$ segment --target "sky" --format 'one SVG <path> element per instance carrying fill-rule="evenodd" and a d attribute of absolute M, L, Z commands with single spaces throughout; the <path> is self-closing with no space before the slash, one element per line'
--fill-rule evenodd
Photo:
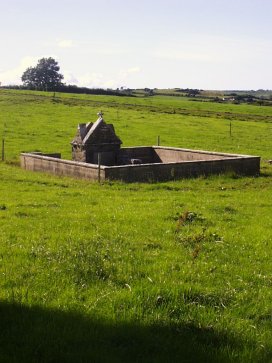
<path fill-rule="evenodd" d="M 28 67 L 36 65 L 38 60 L 44 57 L 53 57 L 58 61 L 65 83 L 80 86 L 110 88 L 124 87 L 133 88 L 192 88 L 221 90 L 256 89 L 272 89 L 272 0 L 88 0 L 0 0 L 1 17 L 0 26 L 0 81 L 2 85 L 20 84 L 22 74 Z"/>

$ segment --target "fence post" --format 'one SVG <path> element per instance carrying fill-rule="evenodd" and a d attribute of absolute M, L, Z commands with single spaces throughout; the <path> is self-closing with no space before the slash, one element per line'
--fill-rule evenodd
<path fill-rule="evenodd" d="M 101 153 L 98 153 L 98 181 L 100 184 L 101 180 Z"/>
<path fill-rule="evenodd" d="M 157 145 L 160 146 L 160 136 L 158 136 L 157 139 Z"/>
<path fill-rule="evenodd" d="M 4 151 L 5 147 L 5 140 L 3 137 L 2 142 L 2 147 L 1 160 L 4 161 L 5 157 L 5 149 Z"/>

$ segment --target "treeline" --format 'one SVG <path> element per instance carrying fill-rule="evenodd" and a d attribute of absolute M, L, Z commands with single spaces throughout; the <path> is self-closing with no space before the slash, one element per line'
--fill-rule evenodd
<path fill-rule="evenodd" d="M 233 92 L 229 93 L 226 93 L 223 98 L 221 97 L 215 97 L 210 100 L 213 102 L 220 102 L 218 103 L 227 102 L 231 102 L 235 104 L 245 103 L 250 104 L 261 105 L 270 106 L 272 105 L 271 100 L 272 102 L 272 98 L 271 95 L 267 97 L 254 95 L 255 94 L 245 93 L 240 93 L 240 94 Z"/>
<path fill-rule="evenodd" d="M 121 89 L 122 90 L 116 89 L 117 90 L 109 89 L 97 88 L 79 87 L 75 85 L 68 85 L 62 84 L 58 86 L 53 88 L 51 88 L 51 87 L 43 89 L 43 91 L 54 92 L 70 93 L 83 94 L 104 95 L 123 96 L 135 97 L 131 92 L 131 90 Z M 10 85 L 8 86 L 4 86 L 0 87 L 1 88 L 7 89 L 24 90 L 41 90 L 37 88 L 29 86 L 19 85 Z"/>

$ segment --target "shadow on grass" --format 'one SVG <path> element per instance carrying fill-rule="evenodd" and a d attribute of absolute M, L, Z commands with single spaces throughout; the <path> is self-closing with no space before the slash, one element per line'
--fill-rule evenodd
<path fill-rule="evenodd" d="M 0 363 L 29 362 L 60 363 L 67 362 L 71 363 L 86 362 L 149 362 L 224 362 L 241 361 L 240 349 L 245 349 L 244 345 L 225 335 L 219 334 L 211 329 L 203 329 L 192 326 L 166 326 L 158 325 L 146 326 L 129 323 L 107 323 L 93 318 L 89 319 L 74 313 L 43 309 L 39 307 L 28 307 L 16 304 L 10 304 L 1 302 L 0 307 Z"/>

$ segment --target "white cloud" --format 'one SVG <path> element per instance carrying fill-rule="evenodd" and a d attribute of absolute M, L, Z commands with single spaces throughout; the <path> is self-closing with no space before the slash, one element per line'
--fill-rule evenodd
<path fill-rule="evenodd" d="M 130 75 L 135 73 L 139 73 L 141 71 L 140 67 L 136 66 L 136 67 L 129 68 L 125 70 L 121 70 L 120 73 L 120 77 L 123 79 L 127 78 Z"/>
<path fill-rule="evenodd" d="M 225 63 L 232 64 L 235 62 L 246 62 L 256 60 L 260 60 L 271 56 L 271 48 L 269 42 L 252 39 L 247 39 L 224 36 L 210 35 L 204 35 L 192 36 L 192 35 L 179 40 L 175 39 L 166 42 L 162 42 L 159 47 L 150 52 L 150 55 L 156 58 L 175 61 L 194 62 L 204 63 L 204 65 L 208 63 L 221 63 L 222 67 Z"/>
<path fill-rule="evenodd" d="M 57 60 L 58 57 L 53 55 L 44 55 L 42 56 L 27 56 L 21 59 L 21 60 L 18 66 L 14 68 L 6 70 L 1 69 L 0 74 L 0 79 L 1 85 L 18 85 L 22 84 L 21 79 L 21 77 L 24 72 L 28 67 L 32 67 L 37 65 L 39 59 L 43 58 L 52 57 Z"/>
<path fill-rule="evenodd" d="M 78 84 L 78 80 L 71 72 L 63 70 L 65 71 L 63 72 L 62 73 L 64 77 L 64 82 L 68 84 L 76 85 Z"/>
<path fill-rule="evenodd" d="M 100 73 L 94 73 L 96 72 L 91 73 L 89 72 L 75 76 L 72 72 L 68 71 L 63 71 L 64 77 L 64 82 L 67 84 L 73 84 L 77 85 L 81 87 L 100 88 L 112 88 L 125 87 L 127 80 L 131 75 L 139 73 L 142 70 L 138 67 L 132 67 L 121 71 L 117 74 L 113 75 L 107 75 Z"/>
<path fill-rule="evenodd" d="M 192 61 L 209 62 L 213 61 L 217 58 L 209 54 L 195 52 L 182 51 L 170 50 L 168 51 L 158 51 L 153 53 L 153 56 L 157 58 L 164 59 L 172 60 L 185 61 Z"/>
<path fill-rule="evenodd" d="M 60 40 L 57 41 L 57 46 L 61 48 L 72 48 L 74 45 L 72 40 L 64 39 Z"/>
<path fill-rule="evenodd" d="M 151 56 L 152 56 L 161 60 L 185 61 L 186 62 L 204 62 L 204 63 L 217 61 L 221 55 L 218 51 L 218 46 L 214 39 L 208 39 L 201 35 L 197 37 L 192 36 L 178 40 L 174 39 L 166 42 L 162 42 L 158 48 L 151 51 Z"/>
<path fill-rule="evenodd" d="M 8 85 L 21 84 L 21 77 L 24 71 L 29 67 L 34 66 L 36 65 L 39 58 L 40 57 L 34 57 L 28 56 L 23 58 L 18 66 L 12 69 L 6 70 L 1 70 L 0 75 L 0 81 L 2 85 Z"/>
<path fill-rule="evenodd" d="M 99 73 L 89 73 L 82 74 L 76 77 L 74 74 L 68 71 L 64 71 L 63 73 L 64 75 L 64 79 L 65 83 L 78 85 L 79 87 L 100 88 L 115 88 L 117 83 L 112 79 L 107 79 L 103 74 Z"/>

